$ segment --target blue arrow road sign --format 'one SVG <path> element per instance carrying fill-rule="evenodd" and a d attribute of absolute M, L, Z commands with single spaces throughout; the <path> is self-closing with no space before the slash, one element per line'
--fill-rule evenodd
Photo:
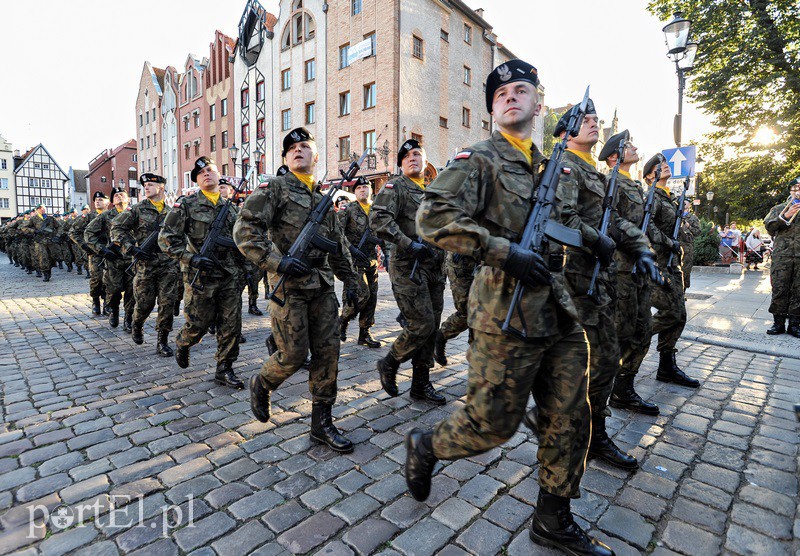
<path fill-rule="evenodd" d="M 695 174 L 696 148 L 693 144 L 683 147 L 672 149 L 665 149 L 662 152 L 670 167 L 672 178 L 684 178 L 688 176 L 693 177 Z"/>

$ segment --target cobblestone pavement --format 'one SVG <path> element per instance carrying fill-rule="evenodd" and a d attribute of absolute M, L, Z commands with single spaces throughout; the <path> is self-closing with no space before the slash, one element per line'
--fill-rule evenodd
<path fill-rule="evenodd" d="M 530 543 L 526 529 L 538 491 L 535 441 L 523 428 L 505 445 L 482 456 L 438 465 L 429 501 L 418 504 L 405 492 L 403 435 L 416 424 L 431 425 L 458 406 L 465 391 L 465 334 L 449 344 L 450 366 L 435 369 L 431 378 L 447 394 L 449 405 L 435 408 L 402 396 L 390 400 L 381 390 L 374 363 L 387 349 L 373 350 L 354 345 L 355 324 L 341 352 L 337 423 L 357 445 L 354 453 L 342 457 L 308 441 L 310 404 L 305 372 L 300 372 L 273 395 L 274 418 L 266 425 L 250 416 L 247 393 L 213 385 L 213 338 L 192 350 L 192 368 L 181 371 L 172 360 L 155 356 L 152 322 L 147 322 L 145 346 L 135 346 L 126 333 L 90 316 L 85 279 L 57 270 L 50 285 L 29 277 L 0 258 L 0 332 L 5 348 L 0 356 L 1 424 L 0 434 L 0 553 L 45 554 L 284 554 L 288 553 L 353 554 L 553 554 Z M 580 522 L 622 554 L 800 554 L 798 506 L 798 433 L 791 405 L 800 399 L 800 361 L 699 343 L 681 342 L 678 361 L 704 384 L 696 391 L 655 382 L 655 357 L 650 354 L 638 378 L 638 391 L 661 407 L 662 416 L 648 417 L 616 411 L 608 423 L 617 443 L 641 459 L 642 468 L 632 476 L 593 461 L 585 473 L 581 498 L 572 504 Z M 267 318 L 245 315 L 245 344 L 235 370 L 244 377 L 256 371 L 263 360 Z M 383 274 L 375 337 L 388 342 L 399 332 L 387 277 Z M 411 370 L 404 367 L 400 381 L 401 393 L 408 390 Z"/>

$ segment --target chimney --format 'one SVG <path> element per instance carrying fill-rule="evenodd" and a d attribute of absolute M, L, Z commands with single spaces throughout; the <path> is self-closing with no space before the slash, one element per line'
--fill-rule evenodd
<path fill-rule="evenodd" d="M 15 149 L 14 152 L 14 157 L 20 158 L 20 153 L 19 149 Z"/>
<path fill-rule="evenodd" d="M 477 15 L 482 18 L 483 18 L 484 13 L 484 9 L 483 8 L 479 8 L 474 10 Z"/>

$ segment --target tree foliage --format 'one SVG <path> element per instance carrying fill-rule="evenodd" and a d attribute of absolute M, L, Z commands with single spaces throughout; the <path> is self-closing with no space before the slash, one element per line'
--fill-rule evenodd
<path fill-rule="evenodd" d="M 552 137 L 554 132 L 558 121 L 563 114 L 564 113 L 556 113 L 550 110 L 547 113 L 544 117 L 543 130 L 543 154 L 549 157 L 556 143 L 556 138 Z"/>
<path fill-rule="evenodd" d="M 719 260 L 719 250 L 720 238 L 712 222 L 705 219 L 701 219 L 701 233 L 696 236 L 693 241 L 694 247 L 694 259 L 693 264 L 699 266 L 707 266 L 712 265 Z"/>

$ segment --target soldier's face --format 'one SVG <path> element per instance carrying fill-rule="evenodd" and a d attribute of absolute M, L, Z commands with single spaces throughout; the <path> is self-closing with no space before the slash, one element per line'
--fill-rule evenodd
<path fill-rule="evenodd" d="M 200 188 L 207 191 L 215 191 L 218 187 L 220 176 L 216 164 L 207 164 L 197 175 L 197 183 Z"/>
<path fill-rule="evenodd" d="M 512 129 L 530 126 L 534 117 L 540 113 L 541 107 L 539 100 L 538 90 L 532 84 L 525 82 L 513 82 L 500 87 L 495 91 L 492 106 L 492 114 L 499 127 L 506 129 Z"/>
<path fill-rule="evenodd" d="M 311 141 L 302 141 L 291 146 L 287 150 L 285 159 L 290 171 L 294 173 L 312 174 L 319 158 L 317 150 L 316 143 Z"/>
<path fill-rule="evenodd" d="M 569 137 L 569 142 L 579 145 L 588 146 L 590 147 L 599 141 L 599 124 L 597 114 L 588 114 L 584 116 L 584 120 L 580 129 L 578 136 L 573 138 Z"/>
<path fill-rule="evenodd" d="M 163 192 L 163 184 L 155 182 L 146 182 L 144 185 L 145 194 L 146 198 L 150 199 L 157 198 L 161 196 Z"/>
<path fill-rule="evenodd" d="M 114 194 L 114 202 L 115 206 L 127 206 L 129 199 L 127 193 L 123 192 Z"/>
<path fill-rule="evenodd" d="M 219 184 L 219 188 L 220 194 L 223 199 L 229 199 L 231 195 L 231 189 L 229 185 L 227 184 Z"/>
<path fill-rule="evenodd" d="M 370 189 L 369 185 L 360 185 L 355 188 L 355 195 L 357 200 L 361 203 L 366 203 L 369 197 Z"/>
<path fill-rule="evenodd" d="M 424 149 L 420 148 L 415 148 L 408 152 L 401 162 L 401 168 L 403 174 L 410 177 L 419 178 L 423 176 L 424 170 L 427 165 L 427 158 Z"/>
<path fill-rule="evenodd" d="M 629 142 L 625 146 L 625 157 L 624 159 L 626 163 L 634 163 L 640 160 L 640 158 L 638 154 L 638 150 L 636 146 Z"/>

